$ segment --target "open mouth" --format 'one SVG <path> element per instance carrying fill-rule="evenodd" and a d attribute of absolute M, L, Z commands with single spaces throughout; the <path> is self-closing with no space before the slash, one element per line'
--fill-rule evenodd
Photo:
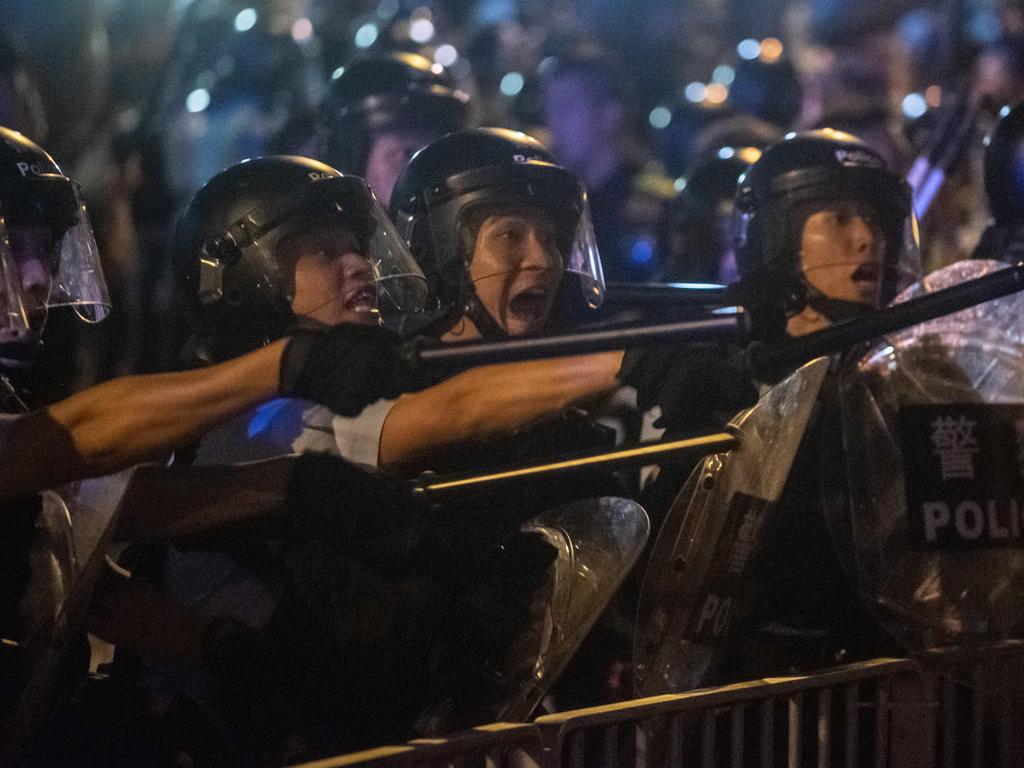
<path fill-rule="evenodd" d="M 347 310 L 358 313 L 371 313 L 376 311 L 377 305 L 377 296 L 376 287 L 372 284 L 368 284 L 347 295 L 344 305 Z"/>
<path fill-rule="evenodd" d="M 510 313 L 518 319 L 526 321 L 539 321 L 544 319 L 547 313 L 549 304 L 549 292 L 541 287 L 533 287 L 520 292 L 510 300 L 508 305 Z"/>
<path fill-rule="evenodd" d="M 882 268 L 880 264 L 873 262 L 869 262 L 859 266 L 852 275 L 852 280 L 856 282 L 877 283 L 881 281 L 882 275 Z"/>

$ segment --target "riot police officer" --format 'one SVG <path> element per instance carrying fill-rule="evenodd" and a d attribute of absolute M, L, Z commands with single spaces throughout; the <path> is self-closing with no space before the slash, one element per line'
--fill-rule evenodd
<path fill-rule="evenodd" d="M 769 343 L 809 333 L 874 310 L 891 301 L 903 281 L 916 276 L 919 257 L 916 225 L 909 186 L 901 176 L 889 170 L 879 154 L 849 134 L 826 129 L 795 135 L 770 147 L 739 180 L 736 205 L 738 214 L 740 291 L 752 316 L 754 335 Z M 813 668 L 842 659 L 896 652 L 891 642 L 868 616 L 836 555 L 822 511 L 822 498 L 832 490 L 819 484 L 841 447 L 833 443 L 836 431 L 819 420 L 808 429 L 772 523 L 767 530 L 747 600 L 753 616 L 735 643 L 738 653 L 729 661 L 727 674 L 745 676 L 795 668 Z"/>
<path fill-rule="evenodd" d="M 765 340 L 800 335 L 881 306 L 894 296 L 898 287 L 918 273 L 919 249 L 909 187 L 899 175 L 889 170 L 879 154 L 849 134 L 825 129 L 795 135 L 770 147 L 739 180 L 736 202 L 740 276 L 739 291 L 743 303 L 752 313 L 754 334 Z"/>
<path fill-rule="evenodd" d="M 385 205 L 389 204 L 394 184 L 412 153 L 440 136 L 469 126 L 469 96 L 457 87 L 450 73 L 441 66 L 416 53 L 394 52 L 354 60 L 331 82 L 328 93 L 321 104 L 322 160 L 344 172 L 363 177 L 375 194 Z"/>
<path fill-rule="evenodd" d="M 22 754 L 52 695 L 57 648 L 65 641 L 49 637 L 50 624 L 73 589 L 78 598 L 87 597 L 91 580 L 79 572 L 101 540 L 125 484 L 115 481 L 102 508 L 83 508 L 89 519 L 81 519 L 71 496 L 37 492 L 69 481 L 111 472 L 166 452 L 237 413 L 285 390 L 317 397 L 341 411 L 355 412 L 389 388 L 377 380 L 351 388 L 352 400 L 339 389 L 337 364 L 358 370 L 347 357 L 358 348 L 366 361 L 390 358 L 401 367 L 393 337 L 385 332 L 308 332 L 298 344 L 288 338 L 233 363 L 196 372 L 114 380 L 37 411 L 27 412 L 26 396 L 17 386 L 17 375 L 32 364 L 47 315 L 57 307 L 70 307 L 86 321 L 99 321 L 110 309 L 86 210 L 77 188 L 47 153 L 23 135 L 0 128 L 0 372 L 4 388 L 3 415 L 0 419 L 0 494 L 5 532 L 0 560 L 4 575 L 0 618 L 4 638 L 3 756 L 13 761 Z M 65 557 L 71 538 L 79 552 L 79 565 Z M 78 625 L 70 620 L 57 628 L 72 634 Z M 56 564 L 37 573 L 31 564 Z M 40 559 L 32 554 L 36 550 L 50 554 Z M 81 537 L 75 523 L 85 523 Z M 384 380 L 395 380 L 380 368 Z"/>

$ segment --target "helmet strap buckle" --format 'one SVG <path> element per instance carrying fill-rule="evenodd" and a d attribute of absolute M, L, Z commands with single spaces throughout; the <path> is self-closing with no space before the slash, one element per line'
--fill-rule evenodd
<path fill-rule="evenodd" d="M 204 254 L 200 260 L 199 291 L 199 299 L 204 304 L 210 304 L 220 300 L 223 296 L 223 275 L 225 266 L 223 261 Z"/>

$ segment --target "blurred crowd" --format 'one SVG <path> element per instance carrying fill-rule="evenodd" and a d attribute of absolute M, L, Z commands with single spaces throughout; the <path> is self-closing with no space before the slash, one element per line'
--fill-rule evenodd
<path fill-rule="evenodd" d="M 317 157 L 345 171 L 370 175 L 357 129 L 343 124 L 344 100 L 372 93 L 377 66 L 359 66 L 399 50 L 420 54 L 467 98 L 467 123 L 517 128 L 540 138 L 586 185 L 607 280 L 729 282 L 736 276 L 728 229 L 736 177 L 759 150 L 790 131 L 826 126 L 852 132 L 880 152 L 895 170 L 906 173 L 948 115 L 969 110 L 987 95 L 996 107 L 1024 97 L 1024 4 L 1010 0 L 977 0 L 967 3 L 708 0 L 674 3 L 579 0 L 94 0 L 46 3 L 7 0 L 0 7 L 0 121 L 45 145 L 86 191 L 116 312 L 110 323 L 77 334 L 75 364 L 56 379 L 75 389 L 116 375 L 175 368 L 187 335 L 168 287 L 168 242 L 176 217 L 189 197 L 216 172 L 246 157 L 285 153 Z M 925 266 L 933 268 L 970 255 L 989 217 L 980 179 L 981 137 L 991 122 L 984 112 L 973 145 L 922 222 Z M 410 125 L 388 146 L 370 185 L 384 204 L 407 157 L 429 138 Z"/>

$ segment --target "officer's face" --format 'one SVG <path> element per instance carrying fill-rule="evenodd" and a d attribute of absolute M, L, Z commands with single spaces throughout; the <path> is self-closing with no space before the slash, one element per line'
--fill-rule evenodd
<path fill-rule="evenodd" d="M 12 255 L 18 270 L 25 310 L 31 317 L 43 314 L 51 291 L 58 264 L 54 256 L 54 243 L 50 231 L 42 226 L 30 224 L 12 224 L 9 228 L 9 237 Z"/>
<path fill-rule="evenodd" d="M 556 228 L 550 216 L 537 211 L 512 211 L 488 217 L 479 228 L 469 269 L 477 296 L 492 318 L 511 336 L 533 334 L 544 330 L 563 271 L 563 262 L 556 245 Z"/>
<path fill-rule="evenodd" d="M 860 202 L 843 201 L 831 204 L 810 214 L 805 220 L 801 237 L 801 267 L 808 283 L 829 298 L 876 307 L 880 304 L 886 254 L 886 241 L 873 206 Z"/>
<path fill-rule="evenodd" d="M 428 131 L 395 130 L 376 134 L 369 153 L 366 166 L 365 180 L 383 206 L 387 207 L 390 203 L 391 194 L 396 182 L 412 154 L 417 150 L 429 143 L 438 136 Z"/>
<path fill-rule="evenodd" d="M 314 326 L 321 325 L 331 326 L 343 323 L 372 324 L 377 322 L 377 293 L 372 267 L 361 251 L 358 241 L 346 228 L 335 225 L 289 238 L 279 245 L 279 262 L 294 263 L 294 287 L 290 306 L 301 324 Z"/>

